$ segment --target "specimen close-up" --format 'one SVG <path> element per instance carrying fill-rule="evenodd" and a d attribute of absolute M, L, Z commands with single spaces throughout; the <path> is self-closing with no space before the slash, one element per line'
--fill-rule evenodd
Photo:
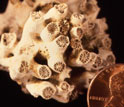
<path fill-rule="evenodd" d="M 0 14 L 0 69 L 3 71 L 8 73 L 11 80 L 15 81 L 24 93 L 37 98 L 41 97 L 46 100 L 54 99 L 56 101 L 60 103 L 68 103 L 73 101 L 77 99 L 82 95 L 86 95 L 86 91 L 89 87 L 91 81 L 96 74 L 107 67 L 114 65 L 116 62 L 116 57 L 113 52 L 112 47 L 112 40 L 107 31 L 108 27 L 105 17 L 98 17 L 101 8 L 97 5 L 99 1 L 95 0 L 8 0 L 8 3 L 4 12 Z M 97 107 L 96 105 L 92 107 Z M 104 107 L 103 105 L 99 107 Z"/>

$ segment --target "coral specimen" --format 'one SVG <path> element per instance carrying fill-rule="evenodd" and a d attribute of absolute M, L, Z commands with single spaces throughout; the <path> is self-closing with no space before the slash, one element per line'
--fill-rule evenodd
<path fill-rule="evenodd" d="M 88 88 L 90 81 L 97 71 L 104 68 L 104 67 L 115 63 L 115 58 L 111 50 L 111 40 L 106 32 L 108 28 L 105 18 L 99 19 L 97 16 L 100 10 L 97 4 L 96 0 L 64 0 L 50 1 L 44 0 L 41 2 L 40 0 L 34 1 L 29 0 L 25 0 L 21 2 L 17 0 L 10 0 L 8 9 L 11 8 L 5 14 L 0 16 L 0 19 L 5 21 L 8 20 L 6 24 L 0 28 L 1 39 L 0 44 L 0 64 L 8 69 L 11 79 L 15 81 L 22 86 L 22 90 L 26 93 L 29 93 L 35 97 L 41 96 L 43 98 L 47 100 L 53 98 L 60 102 L 66 103 L 77 98 L 78 94 L 82 94 L 83 89 Z M 4 20 L 3 17 L 8 15 L 9 11 L 13 11 L 16 7 L 17 9 L 12 17 L 9 13 L 8 19 Z M 20 18 L 20 14 L 19 10 L 25 11 L 21 15 L 22 19 Z M 5 28 L 10 29 L 6 32 Z"/>

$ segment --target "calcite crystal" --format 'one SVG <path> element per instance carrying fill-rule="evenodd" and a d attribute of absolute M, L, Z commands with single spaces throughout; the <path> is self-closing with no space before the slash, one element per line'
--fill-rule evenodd
<path fill-rule="evenodd" d="M 100 9 L 97 5 L 96 0 L 59 0 L 53 1 L 41 0 L 26 0 L 22 1 L 16 0 L 10 0 L 9 5 L 6 12 L 0 15 L 0 20 L 2 20 L 0 28 L 1 39 L 0 44 L 0 65 L 8 70 L 10 76 L 12 80 L 16 81 L 22 88 L 25 93 L 29 93 L 33 96 L 36 97 L 40 96 L 45 99 L 48 100 L 52 98 L 60 102 L 66 103 L 77 98 L 78 95 L 83 93 L 83 89 L 88 88 L 90 80 L 91 80 L 97 71 L 102 69 L 105 67 L 115 63 L 115 58 L 111 50 L 111 40 L 106 32 L 108 28 L 105 18 L 97 18 Z M 7 19 L 2 18 L 7 15 L 9 15 Z M 11 16 L 11 13 L 14 9 L 15 13 L 13 12 Z M 6 21 L 6 24 L 2 24 Z"/>

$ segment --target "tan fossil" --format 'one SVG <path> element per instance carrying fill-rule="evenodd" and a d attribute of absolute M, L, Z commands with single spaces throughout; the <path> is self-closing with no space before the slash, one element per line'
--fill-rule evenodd
<path fill-rule="evenodd" d="M 1 37 L 0 46 L 0 61 L 1 69 L 8 71 L 12 80 L 16 81 L 20 85 L 22 86 L 22 90 L 26 93 L 30 93 L 32 96 L 36 97 L 40 96 L 47 100 L 52 98 L 60 102 L 66 103 L 77 98 L 78 95 L 83 93 L 83 88 L 88 88 L 90 79 L 92 79 L 95 74 L 98 70 L 102 69 L 107 66 L 115 63 L 115 58 L 111 50 L 111 40 L 106 32 L 108 28 L 105 18 L 97 18 L 100 9 L 97 4 L 97 0 L 42 0 L 42 2 L 39 0 L 34 1 L 32 0 L 26 0 L 22 1 L 16 0 L 10 0 L 7 8 L 6 12 L 0 15 L 0 33 Z"/>

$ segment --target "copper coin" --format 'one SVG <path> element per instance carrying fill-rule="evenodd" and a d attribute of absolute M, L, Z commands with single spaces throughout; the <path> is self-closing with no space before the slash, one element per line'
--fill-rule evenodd
<path fill-rule="evenodd" d="M 87 97 L 88 107 L 124 107 L 124 64 L 117 64 L 110 66 L 104 69 L 97 74 L 91 82 L 88 90 Z"/>

